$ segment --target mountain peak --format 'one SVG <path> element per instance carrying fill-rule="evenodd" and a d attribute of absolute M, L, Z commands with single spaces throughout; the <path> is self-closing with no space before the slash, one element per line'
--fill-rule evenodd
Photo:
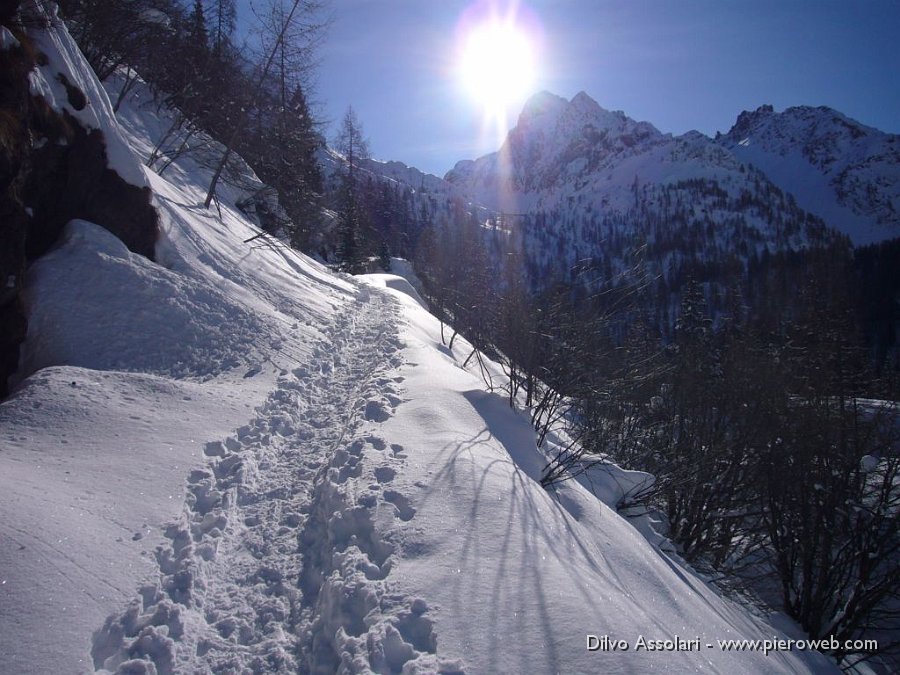
<path fill-rule="evenodd" d="M 580 108 L 584 108 L 601 109 L 601 106 L 590 96 L 582 90 L 577 93 L 570 101 L 570 105 L 579 107 Z"/>
<path fill-rule="evenodd" d="M 626 158 L 644 153 L 664 140 L 663 135 L 649 123 L 635 121 L 620 111 L 608 111 L 582 90 L 570 100 L 543 90 L 530 98 L 525 105 L 515 127 L 510 130 L 500 150 L 474 161 L 458 163 L 444 178 L 459 186 L 490 183 L 492 189 L 476 195 L 476 200 L 495 208 L 507 208 L 498 201 L 496 186 L 501 185 L 506 196 L 516 193 L 535 195 L 553 186 L 561 186 L 575 176 L 584 177 L 597 172 L 599 168 L 613 166 Z"/>
<path fill-rule="evenodd" d="M 519 133 L 541 129 L 548 133 L 555 128 L 582 130 L 583 126 L 590 125 L 599 129 L 619 129 L 624 125 L 635 124 L 622 111 L 607 111 L 584 91 L 580 91 L 570 100 L 547 91 L 541 91 L 530 98 L 525 104 L 517 122 L 516 128 Z"/>
<path fill-rule="evenodd" d="M 749 111 L 745 110 L 741 112 L 732 128 L 728 133 L 734 135 L 746 134 L 750 130 L 762 123 L 766 119 L 776 114 L 772 105 L 768 104 L 760 105 L 755 111 Z"/>
<path fill-rule="evenodd" d="M 589 95 L 584 91 L 579 91 L 571 100 L 567 100 L 563 97 L 545 90 L 535 94 L 526 101 L 519 117 L 519 123 L 528 123 L 540 117 L 549 117 L 556 118 L 564 114 L 577 117 L 596 116 L 610 113 L 601 106 Z M 612 113 L 619 117 L 624 117 L 623 113 Z"/>
<path fill-rule="evenodd" d="M 526 122 L 529 120 L 549 114 L 559 114 L 568 104 L 565 98 L 557 95 L 545 90 L 543 90 L 531 96 L 524 105 L 519 117 L 519 123 Z"/>
<path fill-rule="evenodd" d="M 745 136 L 751 132 L 759 133 L 764 127 L 773 126 L 783 133 L 788 133 L 797 138 L 808 140 L 819 136 L 836 133 L 849 134 L 851 138 L 856 139 L 871 135 L 884 135 L 880 131 L 867 126 L 827 106 L 794 106 L 786 108 L 783 112 L 776 112 L 773 106 L 767 104 L 759 107 L 754 111 L 744 111 L 740 113 L 733 127 L 727 134 L 732 137 Z"/>

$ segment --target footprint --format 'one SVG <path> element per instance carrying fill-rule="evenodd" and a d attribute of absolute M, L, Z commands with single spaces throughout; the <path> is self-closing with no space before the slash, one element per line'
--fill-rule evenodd
<path fill-rule="evenodd" d="M 373 436 L 369 436 L 364 439 L 377 450 L 382 451 L 386 449 L 386 444 L 384 440 L 380 438 Z"/>
<path fill-rule="evenodd" d="M 214 441 L 206 444 L 204 450 L 205 455 L 210 457 L 217 456 L 221 457 L 226 454 L 224 445 L 219 441 Z"/>
<path fill-rule="evenodd" d="M 376 480 L 380 483 L 386 483 L 391 481 L 395 478 L 396 474 L 395 470 L 389 467 L 379 467 L 375 469 L 374 473 Z"/>
<path fill-rule="evenodd" d="M 433 621 L 423 615 L 428 611 L 428 605 L 423 599 L 417 598 L 411 601 L 409 611 L 401 614 L 395 625 L 406 642 L 410 643 L 417 650 L 422 652 L 435 653 L 437 649 L 436 636 L 433 629 Z"/>
<path fill-rule="evenodd" d="M 205 469 L 195 469 L 190 472 L 188 480 L 189 484 L 198 484 L 207 481 L 211 480 L 213 478 L 213 474 L 209 471 Z"/>
<path fill-rule="evenodd" d="M 366 420 L 380 423 L 385 421 L 390 418 L 390 413 L 386 410 L 384 402 L 380 401 L 367 401 L 364 414 Z"/>
<path fill-rule="evenodd" d="M 362 464 L 358 457 L 352 456 L 339 470 L 339 472 L 335 482 L 342 484 L 352 478 L 357 478 L 361 476 L 362 472 Z"/>
<path fill-rule="evenodd" d="M 384 499 L 395 506 L 398 512 L 398 516 L 402 521 L 409 521 L 414 517 L 416 510 L 411 506 L 408 498 L 398 492 L 391 490 L 386 490 L 383 495 Z"/>
<path fill-rule="evenodd" d="M 234 476 L 243 469 L 244 462 L 240 455 L 236 454 L 231 454 L 220 460 L 215 466 L 214 470 L 217 479 L 222 480 L 229 477 Z"/>
<path fill-rule="evenodd" d="M 227 526 L 227 519 L 223 514 L 210 512 L 205 514 L 200 520 L 192 525 L 192 535 L 195 541 L 199 541 L 206 533 L 218 537 Z M 218 534 L 214 534 L 213 530 L 218 530 Z"/>
<path fill-rule="evenodd" d="M 302 514 L 290 512 L 286 514 L 282 517 L 282 525 L 292 528 L 297 528 L 304 522 L 304 518 Z"/>
<path fill-rule="evenodd" d="M 189 495 L 188 499 L 191 504 L 191 509 L 202 516 L 210 512 L 213 508 L 217 507 L 221 504 L 222 494 L 211 485 L 209 480 L 205 482 L 189 486 Z"/>

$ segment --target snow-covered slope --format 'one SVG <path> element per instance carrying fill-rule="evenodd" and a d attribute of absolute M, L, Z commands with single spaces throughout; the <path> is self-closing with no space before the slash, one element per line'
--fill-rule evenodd
<path fill-rule="evenodd" d="M 307 672 L 454 673 L 567 672 L 827 672 L 825 658 L 806 652 L 725 651 L 716 640 L 769 637 L 783 634 L 718 595 L 577 481 L 548 493 L 538 482 L 543 460 L 526 416 L 515 412 L 472 371 L 462 368 L 470 347 L 461 339 L 452 353 L 441 343 L 439 326 L 397 277 L 340 277 L 270 239 L 244 243 L 258 230 L 234 208 L 237 191 L 223 190 L 221 214 L 201 208 L 206 173 L 186 162 L 172 167 L 164 179 L 148 173 L 164 231 L 155 265 L 128 252 L 107 232 L 87 222 L 72 222 L 61 245 L 31 268 L 28 281 L 30 330 L 24 353 L 31 372 L 0 412 L 0 672 Z M 140 153 L 153 145 L 143 134 L 163 126 L 138 93 L 121 108 L 129 141 Z M 634 650 L 637 638 L 698 640 L 698 651 L 656 652 Z M 586 635 L 607 635 L 630 642 L 630 651 L 587 651 Z M 612 496 L 629 477 L 612 465 L 596 481 Z"/>
<path fill-rule="evenodd" d="M 465 204 L 466 208 L 484 218 L 488 217 L 490 212 L 483 204 L 470 201 L 469 195 L 457 185 L 437 176 L 427 173 L 398 161 L 387 161 L 370 158 L 359 161 L 358 170 L 363 181 L 371 180 L 379 184 L 386 184 L 408 191 L 411 196 L 411 200 L 419 210 L 425 203 L 433 216 L 440 214 L 445 215 L 450 212 L 450 205 L 455 202 Z M 341 175 L 345 172 L 344 159 L 339 153 L 332 149 L 323 147 L 317 156 L 326 181 L 332 190 L 337 189 Z"/>
<path fill-rule="evenodd" d="M 859 123 L 827 107 L 794 106 L 778 114 L 771 106 L 762 106 L 755 111 L 741 113 L 732 129 L 717 141 L 741 159 L 756 166 L 783 189 L 793 194 L 801 207 L 817 215 L 849 236 L 857 244 L 866 244 L 900 236 L 900 136 L 886 133 Z"/>

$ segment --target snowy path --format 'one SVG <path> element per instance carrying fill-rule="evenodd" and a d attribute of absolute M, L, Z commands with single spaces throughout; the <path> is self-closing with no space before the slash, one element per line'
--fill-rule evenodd
<path fill-rule="evenodd" d="M 389 446 L 378 434 L 378 428 L 401 402 L 397 370 L 401 364 L 395 300 L 364 287 L 327 330 L 324 341 L 314 348 L 311 362 L 283 375 L 254 420 L 221 442 L 207 443 L 208 467 L 190 473 L 187 500 L 181 518 L 166 529 L 167 544 L 158 549 L 159 581 L 144 587 L 126 611 L 110 616 L 94 637 L 92 653 L 96 669 L 116 671 L 157 673 L 186 672 L 392 672 L 417 665 L 431 671 L 443 669 L 434 656 L 436 641 L 425 601 L 391 593 L 392 544 L 375 524 L 375 517 L 389 509 L 395 518 L 408 521 L 414 513 L 405 496 L 389 487 L 404 459 L 400 446 Z"/>

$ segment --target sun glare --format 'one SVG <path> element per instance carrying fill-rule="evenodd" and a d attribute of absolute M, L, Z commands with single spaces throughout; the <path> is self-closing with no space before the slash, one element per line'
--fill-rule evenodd
<path fill-rule="evenodd" d="M 457 45 L 456 64 L 457 78 L 461 89 L 482 112 L 484 125 L 494 127 L 496 132 L 505 132 L 508 119 L 533 91 L 537 77 L 537 66 L 540 38 L 540 30 L 535 15 L 517 0 L 477 0 L 462 16 L 457 28 Z"/>
<path fill-rule="evenodd" d="M 472 28 L 464 45 L 460 67 L 460 76 L 463 84 L 470 96 L 490 113 L 505 112 L 510 105 L 529 94 L 534 83 L 534 55 L 528 36 L 513 24 L 495 19 Z"/>

